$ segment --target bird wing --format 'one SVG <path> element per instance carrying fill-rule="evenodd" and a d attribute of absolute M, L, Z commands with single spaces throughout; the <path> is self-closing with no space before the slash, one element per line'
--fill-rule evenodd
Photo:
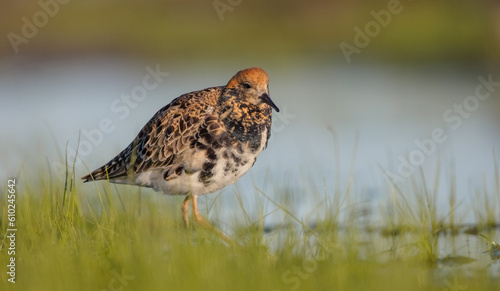
<path fill-rule="evenodd" d="M 94 180 L 101 180 L 109 178 L 110 181 L 122 183 L 133 183 L 133 177 L 142 172 L 159 168 L 168 173 L 175 165 L 182 163 L 183 153 L 188 149 L 206 149 L 210 143 L 217 142 L 213 137 L 220 133 L 222 126 L 214 109 L 216 97 L 222 91 L 222 87 L 215 87 L 182 95 L 161 109 L 149 120 L 136 137 L 123 151 L 105 165 L 97 169 L 90 174 L 82 178 L 86 182 Z"/>

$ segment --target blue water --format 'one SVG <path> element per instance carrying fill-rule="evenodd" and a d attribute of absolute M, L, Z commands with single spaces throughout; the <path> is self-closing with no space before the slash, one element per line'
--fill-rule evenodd
<path fill-rule="evenodd" d="M 428 186 L 432 189 L 437 167 L 440 163 L 442 184 L 439 188 L 438 200 L 445 215 L 450 188 L 448 180 L 455 168 L 457 184 L 457 201 L 461 202 L 464 220 L 473 220 L 474 191 L 487 189 L 491 193 L 494 181 L 494 151 L 499 155 L 500 135 L 499 127 L 500 90 L 493 92 L 488 100 L 467 99 L 481 83 L 477 77 L 489 78 L 488 70 L 459 69 L 455 67 L 402 67 L 377 65 L 353 66 L 333 64 L 307 65 L 292 62 L 286 65 L 270 65 L 264 68 L 271 77 L 270 89 L 272 98 L 282 111 L 281 115 L 275 114 L 271 141 L 252 170 L 234 186 L 227 188 L 219 199 L 231 204 L 236 202 L 231 192 L 238 190 L 251 206 L 256 194 L 253 186 L 259 187 L 272 197 L 282 199 L 273 193 L 290 189 L 294 194 L 294 210 L 300 218 L 313 217 L 318 203 L 318 196 L 331 197 L 335 187 L 344 191 L 348 188 L 351 164 L 354 158 L 352 190 L 357 200 L 377 208 L 387 201 L 387 181 L 381 168 L 402 178 L 398 185 L 403 191 L 408 191 L 413 174 L 407 178 L 402 174 L 419 172 L 418 167 L 405 167 L 401 159 L 408 161 L 412 157 L 421 164 Z M 211 86 L 224 85 L 239 68 L 231 65 L 192 64 L 186 65 L 124 60 L 116 58 L 95 57 L 88 59 L 66 59 L 45 61 L 24 59 L 3 60 L 0 66 L 0 127 L 2 139 L 0 146 L 0 177 L 37 174 L 49 165 L 55 172 L 67 143 L 70 152 L 75 149 L 81 132 L 80 159 L 77 168 L 77 177 L 87 173 L 84 163 L 92 170 L 112 158 L 127 145 L 155 112 L 180 94 Z M 122 95 L 131 95 L 148 73 L 147 67 L 157 67 L 170 74 L 138 102 L 124 103 Z M 457 104 L 468 106 L 462 114 L 455 112 Z M 233 208 L 227 206 L 223 215 L 230 215 Z M 425 153 L 414 141 L 424 144 Z M 328 128 L 336 132 L 336 142 Z M 430 142 L 435 135 L 441 142 Z M 275 207 L 271 204 L 266 209 L 271 212 Z M 338 149 L 340 160 L 334 158 Z M 359 143 L 354 145 L 358 133 Z"/>

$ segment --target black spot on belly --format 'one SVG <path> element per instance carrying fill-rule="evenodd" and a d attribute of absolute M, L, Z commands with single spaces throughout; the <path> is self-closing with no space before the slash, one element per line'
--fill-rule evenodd
<path fill-rule="evenodd" d="M 242 143 L 237 143 L 236 149 L 239 154 L 243 154 L 244 150 L 243 149 Z"/>
<path fill-rule="evenodd" d="M 209 160 L 213 160 L 212 161 L 217 159 L 217 155 L 215 151 L 213 150 L 215 149 L 209 148 L 206 151 L 206 156 Z"/>
<path fill-rule="evenodd" d="M 242 159 L 238 157 L 233 153 L 232 152 L 231 157 L 236 164 L 240 164 L 241 160 Z"/>
<path fill-rule="evenodd" d="M 253 152 L 257 151 L 260 147 L 261 145 L 261 141 L 259 140 L 252 140 L 250 143 L 250 148 L 252 152 Z"/>
<path fill-rule="evenodd" d="M 216 149 L 220 149 L 222 147 L 222 143 L 218 140 L 213 140 L 211 144 L 212 148 Z"/>
<path fill-rule="evenodd" d="M 226 164 L 224 168 L 224 174 L 226 175 L 230 170 L 232 166 L 231 166 L 229 162 L 227 163 Z"/>
<path fill-rule="evenodd" d="M 205 162 L 202 166 L 202 170 L 205 171 L 210 171 L 214 168 L 216 164 L 214 163 L 209 162 Z"/>
<path fill-rule="evenodd" d="M 206 187 L 207 186 L 212 183 L 210 179 L 214 176 L 214 173 L 211 171 L 202 171 L 199 176 L 199 181 L 203 183 Z"/>

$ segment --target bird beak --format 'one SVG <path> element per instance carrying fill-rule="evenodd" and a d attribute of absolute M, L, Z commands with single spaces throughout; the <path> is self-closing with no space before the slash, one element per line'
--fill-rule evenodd
<path fill-rule="evenodd" d="M 261 98 L 263 102 L 269 105 L 278 112 L 280 111 L 278 107 L 276 106 L 267 93 L 265 93 L 260 96 L 260 100 Z"/>

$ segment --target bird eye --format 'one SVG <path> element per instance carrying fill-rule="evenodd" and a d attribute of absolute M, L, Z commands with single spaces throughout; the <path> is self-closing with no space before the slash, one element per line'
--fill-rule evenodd
<path fill-rule="evenodd" d="M 251 87 L 250 83 L 246 82 L 243 84 L 243 85 L 245 89 L 250 89 Z"/>

